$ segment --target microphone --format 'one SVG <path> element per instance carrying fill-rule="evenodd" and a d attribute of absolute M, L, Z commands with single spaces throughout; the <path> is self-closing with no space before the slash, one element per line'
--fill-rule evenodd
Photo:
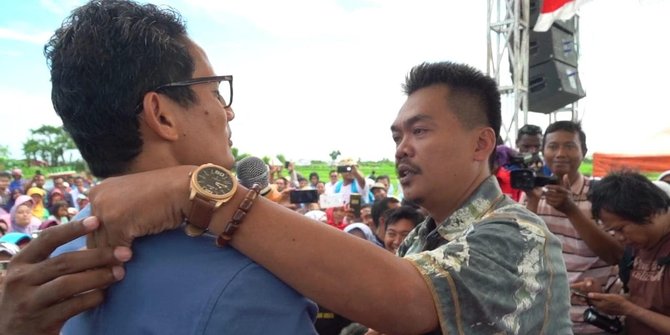
<path fill-rule="evenodd" d="M 269 169 L 266 163 L 259 158 L 251 156 L 244 158 L 237 162 L 236 167 L 237 176 L 240 184 L 247 188 L 251 188 L 254 184 L 258 184 L 261 188 L 260 194 L 266 197 L 271 190 L 269 183 Z"/>

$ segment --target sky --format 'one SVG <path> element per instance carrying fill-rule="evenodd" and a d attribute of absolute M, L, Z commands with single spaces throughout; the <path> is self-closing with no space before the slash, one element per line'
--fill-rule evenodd
<path fill-rule="evenodd" d="M 216 73 L 234 75 L 236 119 L 231 123 L 234 146 L 242 152 L 261 157 L 282 154 L 289 160 L 328 160 L 330 151 L 339 150 L 344 157 L 367 160 L 393 159 L 394 147 L 389 127 L 405 99 L 400 85 L 411 67 L 422 62 L 447 60 L 467 63 L 486 72 L 487 55 L 487 1 L 439 0 L 169 0 L 157 0 L 154 4 L 166 4 L 178 10 L 186 20 L 190 37 L 205 49 Z M 609 152 L 670 151 L 670 143 L 652 143 L 655 134 L 670 128 L 670 116 L 667 101 L 670 72 L 667 37 L 670 29 L 665 22 L 670 11 L 670 0 L 591 0 L 580 9 L 580 78 L 587 96 L 579 101 L 580 118 L 586 132 L 589 152 Z M 32 130 L 44 124 L 62 125 L 51 104 L 49 73 L 43 53 L 44 44 L 73 8 L 84 2 L 75 0 L 0 0 L 0 103 L 0 145 L 8 147 L 13 158 L 22 158 L 22 146 Z M 529 113 L 528 121 L 544 128 L 550 121 L 548 114 Z M 570 113 L 559 113 L 556 119 L 570 119 Z M 507 112 L 502 120 L 507 126 L 512 120 Z"/>

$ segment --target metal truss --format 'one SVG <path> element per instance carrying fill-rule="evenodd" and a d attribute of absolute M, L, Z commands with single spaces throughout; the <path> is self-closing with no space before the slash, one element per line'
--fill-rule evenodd
<path fill-rule="evenodd" d="M 505 143 L 511 145 L 521 124 L 527 123 L 528 113 L 529 30 L 529 0 L 488 0 L 488 9 L 487 18 L 488 22 L 487 51 L 487 74 L 494 78 L 498 84 L 501 95 L 502 111 L 502 119 L 501 136 Z"/>

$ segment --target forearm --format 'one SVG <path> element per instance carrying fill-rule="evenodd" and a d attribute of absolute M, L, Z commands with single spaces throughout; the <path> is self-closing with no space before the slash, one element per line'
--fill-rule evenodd
<path fill-rule="evenodd" d="M 641 307 L 631 302 L 631 307 L 627 314 L 626 313 L 627 317 L 636 319 L 639 321 L 644 323 L 655 330 L 660 333 L 670 334 L 670 316 L 664 315 Z"/>
<path fill-rule="evenodd" d="M 346 317 L 390 334 L 421 333 L 437 328 L 437 317 L 432 297 L 426 283 L 413 265 L 372 244 L 307 218 L 261 198 L 257 200 L 232 240 L 232 246 L 269 270 L 289 285 L 306 296 Z M 210 230 L 220 233 L 234 210 L 234 206 L 226 206 L 225 210 L 217 211 Z M 234 204 L 238 203 L 244 195 L 244 191 L 237 193 Z"/>
<path fill-rule="evenodd" d="M 573 226 L 581 238 L 594 253 L 609 264 L 618 264 L 623 255 L 623 246 L 613 238 L 614 237 L 605 231 L 595 222 L 586 216 L 582 211 L 575 207 L 565 213 Z"/>

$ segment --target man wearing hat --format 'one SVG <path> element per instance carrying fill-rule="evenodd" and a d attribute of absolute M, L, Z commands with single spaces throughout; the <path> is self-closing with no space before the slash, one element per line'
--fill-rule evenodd
<path fill-rule="evenodd" d="M 380 182 L 376 182 L 372 185 L 371 190 L 372 194 L 375 202 L 385 198 L 387 197 L 387 192 L 386 185 Z"/>
<path fill-rule="evenodd" d="M 368 196 L 372 182 L 367 180 L 358 168 L 358 166 L 354 160 L 350 158 L 345 158 L 338 163 L 337 171 L 341 175 L 342 179 L 335 184 L 333 188 L 333 193 L 342 194 L 343 203 L 349 203 L 349 201 L 351 194 L 356 193 L 361 194 L 363 203 L 367 203 L 370 202 Z"/>

